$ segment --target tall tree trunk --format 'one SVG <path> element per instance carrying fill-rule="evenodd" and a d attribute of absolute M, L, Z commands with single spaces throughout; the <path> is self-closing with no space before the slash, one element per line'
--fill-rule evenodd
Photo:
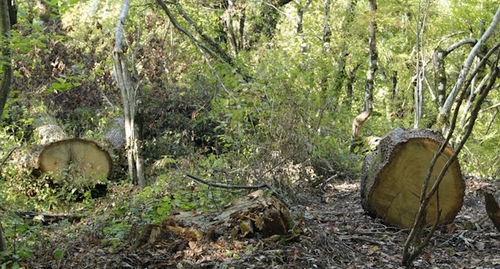
<path fill-rule="evenodd" d="M 10 39 L 9 32 L 11 28 L 9 16 L 8 1 L 10 0 L 0 0 L 0 29 L 3 41 L 2 44 L 2 51 L 3 73 L 2 80 L 0 86 L 0 123 L 2 118 L 3 113 L 12 84 L 13 75 L 13 71 L 11 62 L 12 58 L 12 53 L 10 45 Z"/>
<path fill-rule="evenodd" d="M 13 75 L 13 71 L 11 63 L 12 58 L 12 54 L 10 46 L 10 38 L 9 33 L 11 26 L 10 22 L 9 13 L 8 0 L 0 0 L 0 31 L 3 39 L 6 39 L 2 42 L 3 70 L 3 76 L 2 81 L 0 87 L 0 122 L 2 121 L 4 108 L 11 88 Z M 3 230 L 0 218 L 0 252 L 6 251 L 6 247 L 3 234 Z"/>
<path fill-rule="evenodd" d="M 329 24 L 330 13 L 330 9 L 331 1 L 329 0 L 325 0 L 324 6 L 325 10 L 325 14 L 323 32 L 323 53 L 328 53 L 330 50 L 330 41 L 332 33 Z M 328 70 L 325 68 L 322 73 L 323 73 L 321 77 L 321 93 L 323 102 L 326 104 L 327 100 L 328 84 Z M 322 108 L 320 114 L 322 114 L 324 105 L 323 103 Z"/>
<path fill-rule="evenodd" d="M 16 24 L 17 24 L 17 13 L 18 11 L 17 6 L 15 0 L 8 0 L 8 5 L 9 15 L 10 23 L 11 27 Z"/>
<path fill-rule="evenodd" d="M 445 70 L 444 59 L 447 53 L 439 47 L 435 51 L 433 58 L 434 69 L 435 87 L 437 94 L 436 102 L 439 111 L 443 107 L 446 95 L 446 87 L 447 79 Z"/>
<path fill-rule="evenodd" d="M 303 7 L 299 2 L 297 5 L 297 21 L 296 30 L 299 35 L 303 33 L 303 15 L 305 10 L 307 10 L 312 1 L 313 0 L 307 0 L 306 4 Z"/>
<path fill-rule="evenodd" d="M 121 91 L 124 108 L 125 129 L 126 141 L 126 145 L 129 173 L 132 182 L 136 183 L 142 188 L 144 188 L 146 183 L 144 176 L 144 162 L 142 154 L 142 142 L 140 139 L 139 131 L 136 126 L 137 122 L 136 121 L 138 114 L 138 103 L 136 99 L 137 93 L 137 88 L 134 88 L 126 59 L 123 54 L 123 35 L 124 27 L 131 0 L 124 0 L 117 25 L 115 47 L 113 52 L 114 60 L 113 64 L 117 82 L 117 84 Z"/>
<path fill-rule="evenodd" d="M 353 86 L 356 80 L 356 75 L 357 71 L 361 65 L 361 63 L 358 63 L 349 74 L 349 80 L 347 81 L 346 90 L 346 104 L 348 111 L 350 111 L 352 106 L 353 92 Z"/>
<path fill-rule="evenodd" d="M 228 0 L 228 5 L 226 10 L 223 16 L 226 26 L 227 37 L 228 43 L 232 54 L 235 58 L 238 52 L 237 37 L 235 33 L 233 25 L 232 14 L 234 10 L 234 3 L 232 0 Z"/>
<path fill-rule="evenodd" d="M 376 17 L 377 7 L 376 0 L 370 0 L 370 11 L 372 18 L 369 28 L 369 67 L 367 72 L 367 76 L 365 90 L 365 94 L 364 105 L 361 113 L 357 115 L 353 121 L 351 133 L 351 142 L 350 151 L 354 152 L 355 148 L 360 145 L 361 141 L 361 130 L 362 126 L 370 116 L 373 110 L 373 99 L 374 77 L 377 70 L 377 66 L 378 54 L 376 47 L 376 34 L 377 28 Z"/>
<path fill-rule="evenodd" d="M 500 7 L 499 7 L 490 25 L 482 37 L 478 41 L 473 48 L 469 54 L 461 70 L 458 78 L 456 83 L 439 112 L 438 119 L 438 123 L 442 124 L 443 133 L 447 132 L 448 128 L 449 120 L 450 113 L 452 105 L 461 89 L 475 57 L 477 56 L 479 51 L 482 46 L 493 33 L 497 27 L 497 26 L 500 21 Z"/>
<path fill-rule="evenodd" d="M 346 59 L 349 54 L 348 48 L 349 32 L 348 30 L 354 18 L 354 13 L 357 2 L 357 0 L 350 0 L 346 5 L 346 14 L 343 21 L 341 32 L 342 45 L 341 48 L 338 65 L 336 69 L 337 73 L 335 76 L 333 83 L 333 87 L 332 92 L 335 93 L 339 93 L 343 86 L 346 75 L 345 73 Z"/>
<path fill-rule="evenodd" d="M 462 45 L 469 44 L 473 45 L 477 43 L 476 39 L 471 38 L 467 38 L 457 42 L 453 44 L 449 47 L 443 50 L 439 45 L 435 50 L 433 57 L 434 73 L 435 83 L 435 87 L 437 94 L 436 103 L 438 111 L 441 111 L 445 104 L 446 96 L 447 78 L 446 73 L 445 60 L 446 56 L 454 50 L 462 46 Z"/>
<path fill-rule="evenodd" d="M 308 9 L 309 6 L 312 2 L 312 0 L 307 0 L 305 6 L 302 6 L 299 2 L 297 5 L 297 22 L 296 29 L 300 44 L 300 52 L 302 53 L 306 53 L 307 51 L 307 44 L 304 42 L 305 38 L 303 34 L 303 17 L 304 11 Z"/>
<path fill-rule="evenodd" d="M 323 43 L 324 41 L 323 48 L 323 52 L 327 52 L 332 34 L 330 26 L 329 27 L 330 11 L 331 1 L 329 0 L 325 0 L 324 8 L 325 8 L 324 28 L 323 29 Z"/>

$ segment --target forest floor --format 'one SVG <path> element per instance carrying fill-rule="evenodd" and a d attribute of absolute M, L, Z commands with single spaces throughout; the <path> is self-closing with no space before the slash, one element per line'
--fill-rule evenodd
<path fill-rule="evenodd" d="M 313 191 L 304 191 L 296 196 L 300 205 L 292 206 L 291 211 L 297 224 L 301 226 L 303 233 L 298 237 L 285 243 L 274 242 L 265 238 L 253 238 L 233 240 L 230 236 L 223 236 L 214 242 L 201 241 L 195 242 L 180 238 L 171 238 L 155 245 L 147 244 L 132 252 L 133 240 L 121 247 L 112 250 L 101 240 L 91 240 L 83 236 L 68 243 L 63 259 L 54 260 L 52 253 L 35 253 L 35 258 L 25 265 L 29 268 L 403 268 L 401 264 L 403 247 L 409 231 L 384 225 L 381 221 L 365 215 L 360 203 L 359 180 L 344 175 L 331 178 Z M 480 180 L 472 177 L 467 179 L 467 190 L 463 206 L 453 223 L 439 228 L 422 254 L 413 263 L 414 268 L 500 268 L 500 235 L 487 216 L 483 203 L 483 196 L 479 189 L 485 184 L 493 184 L 498 189 L 498 182 Z"/>

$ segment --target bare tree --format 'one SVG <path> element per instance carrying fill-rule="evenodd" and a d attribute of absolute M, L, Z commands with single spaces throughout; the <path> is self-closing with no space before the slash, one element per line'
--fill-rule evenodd
<path fill-rule="evenodd" d="M 426 62 L 424 58 L 423 47 L 423 40 L 424 30 L 426 15 L 425 11 L 427 11 L 430 3 L 428 0 L 424 11 L 421 12 L 421 1 L 419 1 L 418 13 L 417 22 L 417 31 L 416 40 L 417 38 L 416 47 L 417 54 L 416 69 L 416 86 L 414 92 L 415 107 L 414 124 L 414 128 L 418 128 L 420 120 L 422 116 L 423 100 L 423 83 L 425 76 L 425 67 L 424 63 Z M 420 21 L 420 14 L 424 13 L 422 17 L 422 21 Z M 420 59 L 422 63 L 422 66 L 420 66 Z"/>
<path fill-rule="evenodd" d="M 443 133 L 446 133 L 448 128 L 448 124 L 451 108 L 459 92 L 460 92 L 468 74 L 474 59 L 478 54 L 482 46 L 494 32 L 497 26 L 500 21 L 500 7 L 499 7 L 490 25 L 486 31 L 483 35 L 477 42 L 469 54 L 460 72 L 459 76 L 455 85 L 450 93 L 447 98 L 443 106 L 439 111 L 438 122 L 442 125 Z"/>
<path fill-rule="evenodd" d="M 115 47 L 113 52 L 114 60 L 114 71 L 117 84 L 121 91 L 124 109 L 126 144 L 126 149 L 127 153 L 129 174 L 132 182 L 137 183 L 142 188 L 144 188 L 146 183 L 144 176 L 144 162 L 142 154 L 142 141 L 140 140 L 139 131 L 136 125 L 139 122 L 136 122 L 139 103 L 137 99 L 138 85 L 134 87 L 126 58 L 123 52 L 123 37 L 125 21 L 130 7 L 131 0 L 124 0 L 117 24 L 115 43 Z"/>

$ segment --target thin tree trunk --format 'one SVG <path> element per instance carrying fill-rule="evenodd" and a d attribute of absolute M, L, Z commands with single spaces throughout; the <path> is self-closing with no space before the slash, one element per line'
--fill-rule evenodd
<path fill-rule="evenodd" d="M 332 35 L 329 24 L 330 13 L 330 9 L 331 1 L 329 0 L 325 0 L 324 6 L 325 10 L 324 26 L 323 31 L 323 53 L 328 53 L 329 51 L 331 35 Z M 327 100 L 328 82 L 328 73 L 327 69 L 324 69 L 322 73 L 320 86 L 321 84 L 321 93 L 323 102 L 326 104 Z M 323 103 L 320 114 L 322 114 L 324 105 Z"/>
<path fill-rule="evenodd" d="M 0 123 L 2 118 L 4 108 L 8 98 L 12 84 L 13 75 L 13 71 L 11 61 L 12 57 L 12 53 L 10 45 L 10 39 L 9 32 L 11 28 L 9 15 L 8 2 L 10 0 L 0 0 L 0 30 L 2 37 L 6 41 L 2 42 L 3 72 L 2 81 L 0 85 Z"/>
<path fill-rule="evenodd" d="M 307 0 L 306 4 L 304 6 L 300 5 L 300 2 L 297 6 L 297 21 L 296 30 L 297 34 L 302 34 L 303 32 L 303 15 L 305 10 L 307 10 L 312 1 L 313 0 Z"/>
<path fill-rule="evenodd" d="M 423 39 L 426 14 L 428 10 L 429 4 L 428 0 L 424 12 L 421 12 L 421 1 L 419 1 L 418 13 L 417 22 L 417 41 L 416 45 L 417 53 L 416 70 L 417 78 L 415 90 L 415 113 L 414 128 L 418 128 L 421 119 L 423 114 L 422 110 L 423 108 L 423 84 L 425 77 L 425 64 L 426 62 L 424 58 L 423 47 Z M 420 14 L 423 13 L 422 17 L 422 21 L 420 21 Z M 421 60 L 422 65 L 419 64 Z"/>
<path fill-rule="evenodd" d="M 232 54 L 235 58 L 238 52 L 237 38 L 234 31 L 233 24 L 232 15 L 234 8 L 234 3 L 232 0 L 228 0 L 228 6 L 226 10 L 224 15 L 224 19 L 226 24 L 227 34 L 228 43 Z"/>
<path fill-rule="evenodd" d="M 444 59 L 446 55 L 445 51 L 438 47 L 433 57 L 435 83 L 435 87 L 437 94 L 437 99 L 436 99 L 438 110 L 440 110 L 444 105 L 446 94 L 446 87 L 447 79 L 445 70 Z"/>
<path fill-rule="evenodd" d="M 1 218 L 0 221 L 0 252 L 2 252 L 6 251 L 6 246 L 3 234 L 3 228 L 1 224 Z"/>
<path fill-rule="evenodd" d="M 377 29 L 376 16 L 377 7 L 376 0 L 370 0 L 370 12 L 372 16 L 372 20 L 369 27 L 369 67 L 367 72 L 367 76 L 365 90 L 365 96 L 363 109 L 361 113 L 357 115 L 353 121 L 351 133 L 351 142 L 350 151 L 354 152 L 355 148 L 360 145 L 361 137 L 361 130 L 362 126 L 370 116 L 373 110 L 373 99 L 374 77 L 377 67 L 378 53 L 376 47 L 376 33 Z"/>
<path fill-rule="evenodd" d="M 346 90 L 346 104 L 348 111 L 350 111 L 352 106 L 353 92 L 353 86 L 356 80 L 356 75 L 357 71 L 361 65 L 361 63 L 358 63 L 349 74 L 349 80 L 347 81 Z"/>
<path fill-rule="evenodd" d="M 297 22 L 296 29 L 300 44 L 300 52 L 302 53 L 306 53 L 307 51 L 307 44 L 304 42 L 305 38 L 303 34 L 303 17 L 304 11 L 308 9 L 309 6 L 312 2 L 312 0 L 307 0 L 305 6 L 300 5 L 300 4 L 301 3 L 297 4 Z"/>
<path fill-rule="evenodd" d="M 11 27 L 16 24 L 17 24 L 17 13 L 18 11 L 17 6 L 15 0 L 8 0 L 8 5 L 9 15 L 10 23 Z"/>
<path fill-rule="evenodd" d="M 2 37 L 6 39 L 2 43 L 3 69 L 3 76 L 2 81 L 0 87 L 0 122 L 2 121 L 2 117 L 4 108 L 11 88 L 13 75 L 13 71 L 11 63 L 12 55 L 10 44 L 10 39 L 9 32 L 11 27 L 10 23 L 8 1 L 10 0 L 0 0 L 0 30 Z M 6 251 L 6 247 L 3 234 L 3 230 L 0 218 L 0 252 Z"/>
<path fill-rule="evenodd" d="M 445 61 L 445 57 L 454 50 L 466 44 L 474 45 L 477 41 L 472 38 L 467 38 L 457 42 L 453 44 L 449 47 L 443 50 L 438 46 L 435 50 L 433 57 L 434 72 L 435 82 L 435 88 L 437 93 L 436 104 L 439 112 L 444 107 L 446 96 L 447 79 L 446 74 Z"/>
<path fill-rule="evenodd" d="M 448 96 L 443 106 L 439 111 L 438 122 L 442 125 L 443 133 L 447 132 L 449 117 L 452 105 L 461 89 L 475 57 L 477 56 L 479 51 L 482 46 L 493 33 L 497 26 L 500 21 L 500 7 L 499 7 L 490 25 L 482 37 L 480 38 L 471 51 L 462 68 L 456 83 L 452 90 Z"/>
<path fill-rule="evenodd" d="M 128 69 L 128 64 L 123 54 L 123 26 L 125 23 L 131 0 L 124 0 L 123 3 L 121 12 L 117 23 L 115 47 L 113 52 L 114 60 L 114 70 L 116 77 L 117 83 L 121 91 L 124 108 L 125 129 L 126 141 L 126 146 L 129 169 L 129 175 L 132 181 L 133 182 L 138 184 L 141 188 L 145 187 L 144 169 L 141 143 L 139 135 L 139 131 L 136 127 L 136 121 L 138 104 L 136 100 L 137 94 L 132 82 L 130 73 Z"/>
<path fill-rule="evenodd" d="M 329 45 L 332 33 L 329 25 L 330 13 L 331 0 L 325 0 L 324 9 L 325 7 L 325 17 L 324 21 L 323 38 L 323 43 L 324 41 L 323 48 L 323 52 L 327 52 L 328 48 L 329 50 Z"/>

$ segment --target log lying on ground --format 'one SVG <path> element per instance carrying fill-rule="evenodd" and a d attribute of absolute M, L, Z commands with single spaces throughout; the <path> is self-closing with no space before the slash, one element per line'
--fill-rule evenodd
<path fill-rule="evenodd" d="M 431 130 L 421 130 L 415 129 L 406 131 L 398 128 L 381 139 L 376 150 L 366 157 L 362 167 L 361 184 L 361 191 L 362 205 L 365 211 L 372 216 L 381 218 L 388 224 L 403 227 L 412 227 L 420 206 L 420 197 L 422 186 L 429 168 L 431 161 L 444 139 L 439 132 Z M 465 184 L 458 161 L 455 161 L 449 168 L 438 190 L 439 200 L 439 210 L 442 210 L 439 223 L 447 223 L 452 221 L 461 208 L 464 196 Z M 431 188 L 446 162 L 453 153 L 452 147 L 447 147 L 438 159 L 430 178 L 428 192 Z M 426 218 L 426 224 L 433 224 L 437 217 L 437 200 L 435 194 L 430 201 Z"/>
<path fill-rule="evenodd" d="M 244 197 L 234 201 L 222 212 L 217 214 L 213 213 L 209 213 L 199 214 L 191 212 L 178 212 L 172 213 L 159 227 L 146 226 L 140 237 L 136 239 L 136 244 L 131 248 L 134 250 L 140 247 L 147 242 L 156 241 L 153 231 L 159 229 L 183 238 L 188 241 L 198 241 L 203 240 L 216 241 L 220 236 L 224 236 L 236 238 L 249 238 L 259 234 L 264 237 L 273 238 L 278 238 L 282 237 L 292 239 L 300 232 L 298 227 L 294 223 L 286 206 L 279 200 L 273 197 L 266 196 L 262 190 L 257 190 Z M 157 232 L 162 234 L 165 232 Z"/>
<path fill-rule="evenodd" d="M 83 217 L 82 215 L 72 214 L 58 214 L 42 213 L 30 212 L 32 211 L 25 212 L 19 211 L 21 212 L 17 212 L 17 215 L 24 219 L 26 221 L 31 224 L 34 223 L 38 222 L 44 224 L 42 225 L 47 225 L 65 220 L 69 220 L 67 221 L 72 222 L 80 221 Z"/>
<path fill-rule="evenodd" d="M 89 185 L 95 184 L 100 178 L 107 178 L 111 175 L 112 169 L 112 161 L 109 153 L 92 141 L 75 138 L 55 142 L 45 147 L 39 157 L 39 167 L 42 172 L 54 175 L 60 175 L 63 173 L 68 173 L 75 177 L 81 178 L 89 181 Z"/>

